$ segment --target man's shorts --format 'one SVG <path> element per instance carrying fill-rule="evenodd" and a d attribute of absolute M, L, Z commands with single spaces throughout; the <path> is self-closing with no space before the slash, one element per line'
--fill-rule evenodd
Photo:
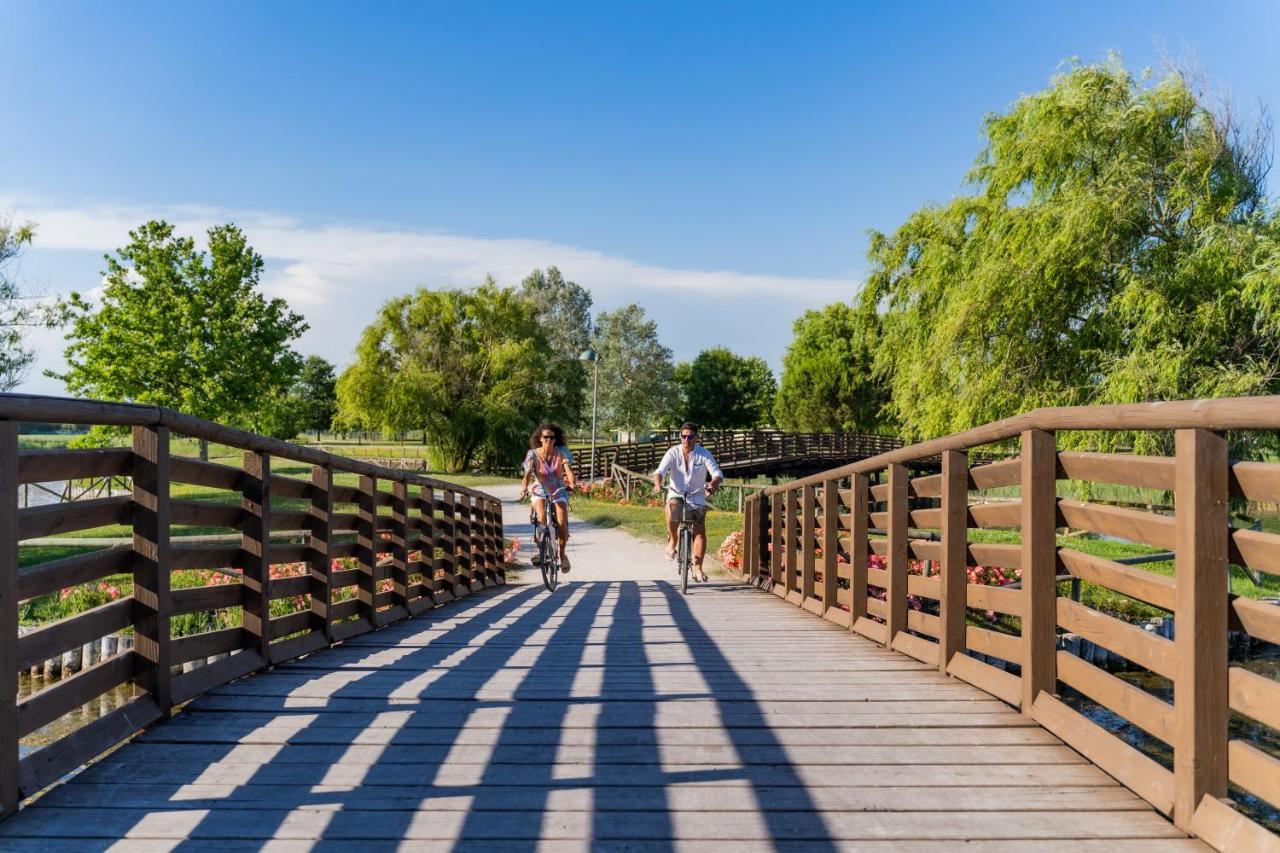
<path fill-rule="evenodd" d="M 690 521 L 696 524 L 700 524 L 704 522 L 706 513 L 706 507 L 689 504 L 686 511 L 686 518 Z M 680 505 L 685 502 L 679 498 L 668 498 L 668 505 L 672 510 L 672 517 L 679 521 Z"/>

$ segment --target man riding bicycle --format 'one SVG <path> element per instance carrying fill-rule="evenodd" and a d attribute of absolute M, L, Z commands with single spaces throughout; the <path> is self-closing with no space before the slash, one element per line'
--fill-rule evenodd
<path fill-rule="evenodd" d="M 665 511 L 668 535 L 665 552 L 667 559 L 674 559 L 676 553 L 679 503 L 685 500 L 694 512 L 693 570 L 695 580 L 705 582 L 707 577 L 703 569 L 703 561 L 706 543 L 705 528 L 706 497 L 712 495 L 723 480 L 723 474 L 712 454 L 698 443 L 698 425 L 687 421 L 680 428 L 680 444 L 672 447 L 667 451 L 653 475 L 654 491 L 661 491 L 664 476 L 670 477 Z"/>

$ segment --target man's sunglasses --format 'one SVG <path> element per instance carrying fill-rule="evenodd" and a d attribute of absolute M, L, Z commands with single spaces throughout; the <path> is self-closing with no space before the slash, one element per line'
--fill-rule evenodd
<path fill-rule="evenodd" d="M 692 440 L 696 437 L 695 434 L 681 434 L 680 436 L 681 440 Z"/>

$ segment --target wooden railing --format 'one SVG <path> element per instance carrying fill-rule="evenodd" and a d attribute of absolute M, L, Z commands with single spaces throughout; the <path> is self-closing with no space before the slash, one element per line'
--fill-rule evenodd
<path fill-rule="evenodd" d="M 482 588 L 504 583 L 501 505 L 495 497 L 462 486 L 282 442 L 155 407 L 0 394 L 0 678 L 0 813 L 11 814 L 22 800 L 209 688 L 410 616 Z M 123 573 L 132 576 L 132 594 L 18 636 L 19 603 Z M 131 449 L 19 451 L 19 425 L 24 421 L 104 425 L 132 428 Z M 132 629 L 134 647 L 18 700 L 20 673 L 40 662 L 109 634 Z M 19 568 L 20 541 L 111 524 L 130 526 L 133 543 Z M 131 477 L 132 493 L 108 498 L 21 509 L 16 505 L 20 484 L 106 476 Z M 132 685 L 132 698 L 118 708 L 20 760 L 19 741 L 27 735 L 121 685 Z M 241 468 L 171 454 L 172 437 L 205 439 L 245 451 Z M 234 547 L 183 547 L 169 540 L 173 525 L 196 525 L 240 530 L 241 541 Z M 239 609 L 241 625 L 182 637 L 172 636 L 172 619 L 188 614 Z M 173 573 L 198 569 L 233 570 L 237 582 L 174 589 Z M 229 501 L 182 499 L 171 494 L 171 484 L 193 484 L 224 495 Z M 301 529 L 308 533 L 301 544 L 272 543 L 272 531 Z M 306 480 L 272 472 L 276 461 L 303 463 Z M 273 577 L 272 566 L 303 564 L 294 576 Z M 188 671 L 184 664 L 216 658 L 216 662 Z M 351 485 L 334 482 L 341 475 L 355 475 Z M 337 561 L 354 559 L 353 569 Z"/>
<path fill-rule="evenodd" d="M 1230 461 L 1224 431 L 1280 430 L 1280 397 L 1038 410 L 967 432 L 905 448 L 770 489 L 746 502 L 743 573 L 758 586 L 844 627 L 965 681 L 1022 710 L 1172 819 L 1177 826 L 1221 850 L 1280 850 L 1280 839 L 1235 809 L 1228 797 L 1228 782 L 1280 808 L 1280 760 L 1227 734 L 1231 712 L 1280 730 L 1280 683 L 1228 663 L 1228 630 L 1280 645 L 1280 606 L 1230 595 L 1229 564 L 1269 574 L 1280 574 L 1280 535 L 1230 526 L 1229 499 L 1280 503 L 1280 464 Z M 1059 595 L 1056 579 L 1059 571 L 1173 614 L 1175 639 L 1169 640 Z M 1174 552 L 1172 578 L 1057 545 L 1056 530 L 1067 526 Z M 1169 457 L 1058 451 L 1054 432 L 1122 430 L 1173 431 L 1175 454 Z M 1172 516 L 1056 497 L 1059 479 L 1170 491 L 1176 508 Z M 1059 630 L 1078 635 L 1173 683 L 1172 704 L 1057 647 Z M 1099 726 L 1059 699 L 1063 684 L 1169 745 L 1172 771 Z M 998 566 L 1021 573 L 1019 590 L 969 583 L 970 566 Z M 1022 445 L 1019 458 L 970 467 L 972 448 L 1017 438 Z M 1017 545 L 970 541 L 970 529 L 1003 528 L 1020 532 Z M 1018 486 L 1018 501 L 972 503 L 970 493 Z M 906 466 L 922 457 L 941 455 L 941 474 L 913 477 Z M 970 609 L 1012 616 L 991 627 L 971 624 Z M 967 651 L 1008 661 L 1018 674 L 983 663 Z M 916 531 L 936 532 L 931 542 Z"/>

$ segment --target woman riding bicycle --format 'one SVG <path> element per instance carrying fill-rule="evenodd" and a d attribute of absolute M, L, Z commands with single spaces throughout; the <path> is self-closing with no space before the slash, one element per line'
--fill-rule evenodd
<path fill-rule="evenodd" d="M 568 451 L 564 430 L 557 424 L 543 423 L 530 436 L 530 448 L 525 457 L 523 465 L 524 473 L 521 485 L 520 497 L 530 494 L 539 525 L 546 522 L 546 506 L 549 499 L 555 508 L 560 554 L 560 571 L 569 572 L 570 566 L 565 550 L 569 538 L 568 523 L 568 509 L 569 493 L 577 486 L 574 473 L 565 455 Z"/>

